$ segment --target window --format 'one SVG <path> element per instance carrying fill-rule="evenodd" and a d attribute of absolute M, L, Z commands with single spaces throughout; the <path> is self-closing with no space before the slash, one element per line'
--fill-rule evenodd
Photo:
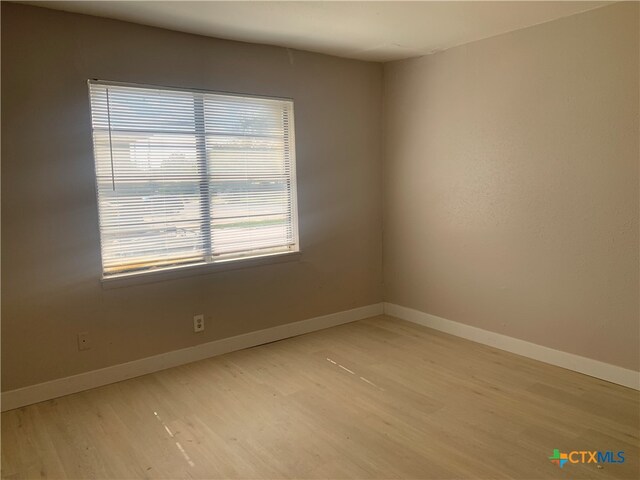
<path fill-rule="evenodd" d="M 192 265 L 212 263 L 298 251 L 293 110 L 293 100 L 90 81 L 90 92 L 103 270 L 104 278 L 127 274 Z"/>

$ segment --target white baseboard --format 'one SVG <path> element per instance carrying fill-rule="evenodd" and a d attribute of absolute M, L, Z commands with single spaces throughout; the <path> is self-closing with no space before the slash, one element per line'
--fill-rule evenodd
<path fill-rule="evenodd" d="M 50 381 L 1 393 L 1 411 L 8 410 L 124 380 L 211 357 L 287 338 L 383 314 L 383 304 L 379 303 L 353 309 L 295 322 L 206 343 L 137 360 Z"/>
<path fill-rule="evenodd" d="M 588 358 L 550 348 L 486 330 L 449 320 L 406 307 L 384 302 L 384 309 L 385 314 L 415 323 L 476 342 L 530 358 L 549 364 L 561 367 L 627 387 L 640 390 L 640 372 L 635 371 Z"/>

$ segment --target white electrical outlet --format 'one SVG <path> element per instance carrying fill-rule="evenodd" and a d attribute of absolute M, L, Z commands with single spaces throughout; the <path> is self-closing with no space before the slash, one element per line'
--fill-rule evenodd
<path fill-rule="evenodd" d="M 205 327 L 204 322 L 204 315 L 202 314 L 198 314 L 200 315 L 195 315 L 193 318 L 193 326 L 194 332 L 200 332 L 204 331 Z"/>
<path fill-rule="evenodd" d="M 80 332 L 82 333 L 78 333 L 77 338 L 78 346 L 78 350 L 82 351 L 83 350 L 87 350 L 91 348 L 90 340 L 88 332 Z"/>

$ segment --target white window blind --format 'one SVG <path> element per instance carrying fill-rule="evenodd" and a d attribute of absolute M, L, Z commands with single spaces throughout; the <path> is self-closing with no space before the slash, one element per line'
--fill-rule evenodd
<path fill-rule="evenodd" d="M 90 92 L 103 270 L 104 277 L 196 264 L 201 264 L 296 251 L 298 247 L 294 141 L 293 104 L 291 100 L 89 81 Z"/>

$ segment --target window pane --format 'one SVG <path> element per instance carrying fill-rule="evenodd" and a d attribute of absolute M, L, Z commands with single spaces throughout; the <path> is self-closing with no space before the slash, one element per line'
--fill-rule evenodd
<path fill-rule="evenodd" d="M 254 250 L 279 246 L 287 249 L 294 243 L 289 202 L 290 194 L 287 181 L 282 179 L 276 180 L 272 178 L 262 179 L 242 179 L 214 181 L 212 185 L 214 193 L 211 200 L 212 222 L 212 236 L 213 254 L 217 255 L 244 250 Z"/>
<path fill-rule="evenodd" d="M 212 114 L 213 121 L 207 122 L 207 156 L 212 195 L 211 206 L 212 226 L 211 231 L 213 256 L 220 256 L 235 252 L 250 251 L 280 247 L 284 250 L 291 249 L 295 243 L 292 216 L 291 164 L 287 150 L 283 106 L 265 105 L 263 100 L 256 101 L 252 109 L 245 105 L 216 98 L 213 104 L 208 104 L 209 112 L 223 113 L 230 119 L 226 122 Z"/>

